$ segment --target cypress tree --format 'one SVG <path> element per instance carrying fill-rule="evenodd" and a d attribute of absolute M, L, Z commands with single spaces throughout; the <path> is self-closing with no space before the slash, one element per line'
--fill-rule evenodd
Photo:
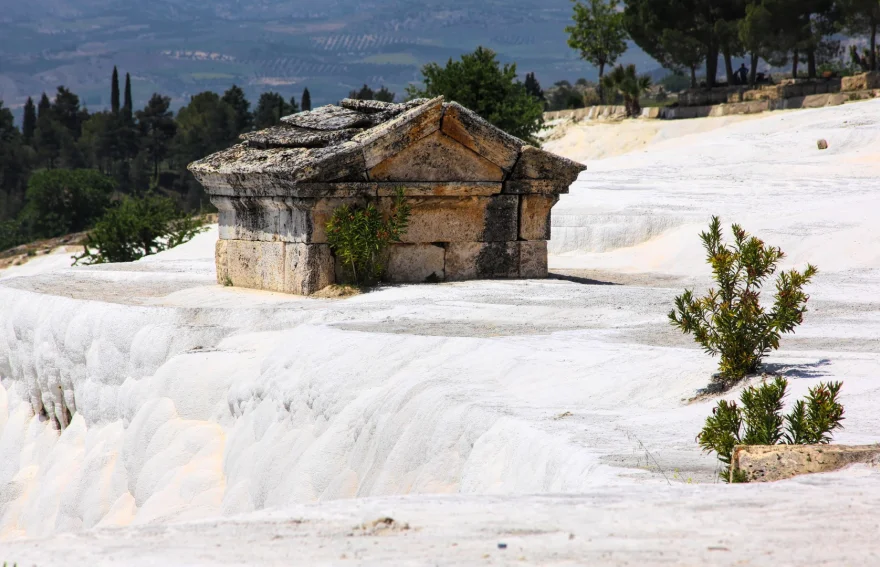
<path fill-rule="evenodd" d="M 540 100 L 545 100 L 544 92 L 543 91 L 533 72 L 526 74 L 524 85 L 527 92 L 534 97 Z"/>
<path fill-rule="evenodd" d="M 311 100 L 309 90 L 305 87 L 302 97 L 300 106 L 302 111 L 311 111 Z"/>
<path fill-rule="evenodd" d="M 48 117 L 49 113 L 51 109 L 51 103 L 48 97 L 44 91 L 38 105 L 38 118 L 42 118 L 44 116 Z"/>
<path fill-rule="evenodd" d="M 119 81 L 117 68 L 114 65 L 111 82 L 111 110 L 114 115 L 118 115 L 120 108 L 120 100 Z"/>
<path fill-rule="evenodd" d="M 132 99 L 130 75 L 126 73 L 125 89 L 124 94 L 123 119 L 128 123 L 132 122 L 133 104 Z"/>
<path fill-rule="evenodd" d="M 37 121 L 36 108 L 31 97 L 28 97 L 24 110 L 24 114 L 22 131 L 24 142 L 29 145 L 32 144 Z"/>

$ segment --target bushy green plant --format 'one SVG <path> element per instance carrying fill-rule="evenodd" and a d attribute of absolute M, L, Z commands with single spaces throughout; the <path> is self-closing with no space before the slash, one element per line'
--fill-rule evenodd
<path fill-rule="evenodd" d="M 114 189 L 114 181 L 95 170 L 81 169 L 74 170 L 52 169 L 36 172 L 30 177 L 26 194 L 27 204 L 20 216 L 21 224 L 31 238 L 51 238 L 88 229 L 102 215 L 110 204 L 110 199 Z"/>
<path fill-rule="evenodd" d="M 691 289 L 675 298 L 675 309 L 669 313 L 670 322 L 686 334 L 691 334 L 708 354 L 721 356 L 718 379 L 725 388 L 747 376 L 757 372 L 762 359 L 770 350 L 778 349 L 781 335 L 792 332 L 802 322 L 809 296 L 802 290 L 817 272 L 817 268 L 809 264 L 804 272 L 793 270 L 779 273 L 773 307 L 768 311 L 760 304 L 760 292 L 766 280 L 776 272 L 778 262 L 786 256 L 779 248 L 766 246 L 761 240 L 748 234 L 739 225 L 733 224 L 734 243 L 730 245 L 723 243 L 719 217 L 713 217 L 708 232 L 702 232 L 701 237 L 718 289 L 711 288 L 705 297 L 695 298 Z"/>
<path fill-rule="evenodd" d="M 88 235 L 83 253 L 75 258 L 75 263 L 95 264 L 113 262 L 129 262 L 182 244 L 204 230 L 203 222 L 180 211 L 172 199 L 153 194 L 139 198 L 125 197 L 105 213 Z"/>
<path fill-rule="evenodd" d="M 14 247 L 27 242 L 28 240 L 20 223 L 15 220 L 9 220 L 5 221 L 0 221 L 0 252 Z"/>
<path fill-rule="evenodd" d="M 725 400 L 719 401 L 697 438 L 699 445 L 706 451 L 716 453 L 720 462 L 725 466 L 720 475 L 724 480 L 743 481 L 742 476 L 731 476 L 731 466 L 734 447 L 738 445 L 815 444 L 826 444 L 830 442 L 832 432 L 843 427 L 844 409 L 838 400 L 841 382 L 821 383 L 810 390 L 805 400 L 797 400 L 788 415 L 783 415 L 783 400 L 787 392 L 788 381 L 781 377 L 777 377 L 773 380 L 744 390 L 740 398 L 741 406 Z"/>
<path fill-rule="evenodd" d="M 337 208 L 327 223 L 326 228 L 328 242 L 342 265 L 348 283 L 359 285 L 371 285 L 380 279 L 384 270 L 383 259 L 389 243 L 398 242 L 408 226 L 410 209 L 403 195 L 402 189 L 398 189 L 390 214 L 386 220 L 372 202 L 363 207 L 352 207 L 344 205 Z"/>
<path fill-rule="evenodd" d="M 433 62 L 422 67 L 423 86 L 411 85 L 407 88 L 407 96 L 432 98 L 443 95 L 447 101 L 455 101 L 476 113 L 495 126 L 530 143 L 537 144 L 535 136 L 542 127 L 543 103 L 531 95 L 517 78 L 516 63 L 498 63 L 496 52 L 480 46 L 473 53 L 462 55 L 459 61 L 448 60 L 444 68 Z"/>
<path fill-rule="evenodd" d="M 618 94 L 622 96 L 627 117 L 638 117 L 641 113 L 640 97 L 651 87 L 651 79 L 647 76 L 638 76 L 635 65 L 630 64 L 626 66 L 618 65 L 607 75 L 603 77 L 600 84 L 605 93 Z"/>

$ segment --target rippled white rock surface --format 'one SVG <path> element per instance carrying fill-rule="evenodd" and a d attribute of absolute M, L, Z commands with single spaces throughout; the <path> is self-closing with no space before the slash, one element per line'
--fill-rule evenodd
<path fill-rule="evenodd" d="M 790 265 L 819 264 L 806 323 L 767 360 L 770 369 L 792 379 L 792 399 L 822 380 L 843 379 L 847 420 L 838 442 L 880 442 L 880 103 L 868 102 L 832 108 L 774 114 L 672 139 L 661 128 L 643 151 L 589 163 L 590 169 L 554 209 L 553 279 L 389 287 L 345 300 L 312 299 L 216 286 L 213 274 L 213 230 L 178 248 L 137 263 L 68 269 L 56 261 L 0 273 L 0 562 L 83 564 L 163 564 L 334 563 L 342 560 L 457 564 L 476 561 L 621 563 L 732 564 L 746 553 L 755 565 L 798 562 L 782 548 L 855 563 L 869 562 L 874 544 L 858 526 L 874 525 L 880 474 L 870 468 L 759 487 L 713 485 L 716 459 L 700 453 L 693 439 L 715 401 L 685 403 L 708 379 L 716 363 L 665 323 L 672 297 L 685 286 L 704 287 L 708 280 L 697 235 L 713 212 L 784 248 Z M 768 536 L 760 512 L 776 526 L 803 521 L 804 514 L 831 514 L 835 541 L 846 542 L 849 555 L 833 555 L 817 536 L 823 521 Z M 377 539 L 348 537 L 355 525 L 387 514 L 413 527 Z M 828 139 L 831 149 L 816 151 L 817 138 Z M 596 134 L 586 126 L 565 136 Z M 739 517 L 732 535 L 726 513 Z"/>

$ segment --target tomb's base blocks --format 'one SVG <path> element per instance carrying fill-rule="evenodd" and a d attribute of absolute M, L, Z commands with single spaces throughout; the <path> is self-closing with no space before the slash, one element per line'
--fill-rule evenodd
<path fill-rule="evenodd" d="M 236 240 L 218 240 L 216 250 L 217 278 L 219 284 L 303 295 L 310 295 L 335 282 L 334 269 L 334 261 L 329 246 L 325 244 L 314 244 Z"/>
<path fill-rule="evenodd" d="M 547 241 L 512 241 L 507 242 L 462 242 L 430 244 L 395 244 L 390 246 L 385 263 L 386 268 L 385 281 L 393 283 L 430 283 L 479 279 L 547 278 Z M 310 295 L 339 280 L 343 271 L 337 264 L 327 244 L 314 244 L 236 240 L 218 240 L 216 248 L 217 279 L 219 284 L 303 295 Z"/>

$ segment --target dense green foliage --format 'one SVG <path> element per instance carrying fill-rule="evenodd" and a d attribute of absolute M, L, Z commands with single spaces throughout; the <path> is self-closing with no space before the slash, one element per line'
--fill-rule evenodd
<path fill-rule="evenodd" d="M 527 73 L 525 78 L 524 85 L 527 93 L 533 97 L 542 101 L 546 100 L 545 99 L 544 93 L 542 88 L 534 73 Z"/>
<path fill-rule="evenodd" d="M 90 192 L 81 190 L 84 182 L 103 195 L 106 187 L 112 186 L 114 195 L 141 195 L 154 188 L 174 198 L 185 210 L 196 211 L 210 206 L 201 187 L 186 169 L 188 163 L 236 143 L 240 134 L 254 128 L 277 124 L 281 117 L 297 111 L 296 101 L 286 101 L 275 93 L 264 93 L 254 113 L 241 88 L 234 85 L 221 96 L 210 92 L 196 94 L 176 115 L 170 110 L 171 98 L 155 93 L 141 110 L 132 109 L 131 77 L 126 73 L 124 87 L 120 89 L 120 73 L 114 68 L 109 87 L 111 105 L 109 110 L 91 113 L 84 108 L 78 96 L 64 87 L 59 87 L 53 100 L 44 93 L 37 104 L 30 98 L 25 106 L 21 131 L 15 126 L 11 112 L 0 102 L 0 250 L 36 239 L 57 236 L 60 230 L 86 230 L 102 214 L 110 197 L 78 203 L 89 209 L 87 213 L 82 209 L 59 211 L 54 209 Z M 63 195 L 52 192 L 48 187 L 66 185 Z"/>
<path fill-rule="evenodd" d="M 49 238 L 86 230 L 100 216 L 109 205 L 114 188 L 113 181 L 97 171 L 88 169 L 66 170 L 41 170 L 30 177 L 26 194 L 27 205 L 20 216 L 20 221 L 26 233 L 34 238 Z"/>
<path fill-rule="evenodd" d="M 755 84 L 759 60 L 763 59 L 776 66 L 790 64 L 793 77 L 798 77 L 800 64 L 806 63 L 806 76 L 816 78 L 822 66 L 839 59 L 841 51 L 836 34 L 842 31 L 868 37 L 870 48 L 863 68 L 877 69 L 876 38 L 880 17 L 880 2 L 876 0 L 624 0 L 623 18 L 627 32 L 635 43 L 665 67 L 677 72 L 689 72 L 694 87 L 697 81 L 697 68 L 704 64 L 707 87 L 715 85 L 719 58 L 723 61 L 727 84 L 743 84 L 743 79 L 732 66 L 733 58 L 747 56 L 750 61 L 746 83 Z"/>
<path fill-rule="evenodd" d="M 797 400 L 788 415 L 783 415 L 783 402 L 788 386 L 786 379 L 777 376 L 773 381 L 745 389 L 740 398 L 741 405 L 723 400 L 719 401 L 696 440 L 704 451 L 715 452 L 724 467 L 720 475 L 724 480 L 741 481 L 741 477 L 731 478 L 731 465 L 734 447 L 738 445 L 814 444 L 828 444 L 831 440 L 831 434 L 842 426 L 845 411 L 838 399 L 841 386 L 840 382 L 822 383 L 810 390 L 805 400 Z"/>
<path fill-rule="evenodd" d="M 357 208 L 345 205 L 336 209 L 326 226 L 328 242 L 342 265 L 348 283 L 359 285 L 372 285 L 380 279 L 384 271 L 385 253 L 390 243 L 399 242 L 401 237 L 406 231 L 409 221 L 410 209 L 403 196 L 403 191 L 399 188 L 390 213 L 386 219 L 373 203 L 368 203 L 365 207 Z"/>
<path fill-rule="evenodd" d="M 359 100 L 373 100 L 391 103 L 394 101 L 396 95 L 384 86 L 375 91 L 367 85 L 365 83 L 362 88 L 358 90 L 354 90 L 350 91 L 348 98 Z"/>
<path fill-rule="evenodd" d="M 111 262 L 129 262 L 174 247 L 187 241 L 204 229 L 201 220 L 188 215 L 177 207 L 173 200 L 150 193 L 141 197 L 124 197 L 105 213 L 88 234 L 84 252 L 76 258 L 76 263 L 95 264 Z"/>
<path fill-rule="evenodd" d="M 623 14 L 619 9 L 619 0 L 586 0 L 586 5 L 579 0 L 575 0 L 573 19 L 575 24 L 564 29 L 569 34 L 568 45 L 579 52 L 582 58 L 598 68 L 600 86 L 602 86 L 606 66 L 615 64 L 618 59 L 626 50 L 627 33 L 624 25 Z M 600 90 L 600 99 L 605 100 L 602 90 Z"/>
<path fill-rule="evenodd" d="M 641 113 L 640 97 L 651 85 L 650 77 L 644 76 L 638 76 L 634 65 L 618 65 L 606 76 L 602 80 L 602 88 L 609 93 L 619 94 L 623 99 L 627 117 L 638 117 Z"/>
<path fill-rule="evenodd" d="M 450 59 L 444 68 L 433 62 L 422 68 L 423 80 L 422 88 L 411 86 L 406 90 L 411 97 L 429 97 L 444 96 L 446 100 L 455 101 L 475 112 L 497 127 L 524 140 L 532 142 L 542 123 L 543 105 L 541 101 L 528 93 L 523 83 L 517 80 L 516 64 L 500 65 L 493 51 L 480 46 L 473 53 L 463 55 L 458 62 Z"/>
<path fill-rule="evenodd" d="M 718 379 L 724 386 L 729 386 L 758 371 L 762 358 L 770 351 L 778 348 L 781 335 L 792 332 L 802 322 L 809 297 L 803 290 L 818 270 L 810 264 L 802 273 L 795 270 L 780 273 L 776 281 L 776 290 L 773 307 L 769 311 L 760 304 L 760 294 L 766 280 L 776 272 L 778 262 L 784 258 L 784 254 L 778 247 L 768 247 L 758 238 L 750 236 L 739 225 L 733 225 L 734 244 L 730 245 L 723 243 L 719 217 L 713 217 L 708 232 L 702 232 L 701 237 L 717 288 L 710 289 L 705 297 L 696 298 L 689 289 L 675 299 L 675 309 L 669 313 L 669 321 L 684 333 L 692 335 L 708 354 L 721 356 Z"/>
<path fill-rule="evenodd" d="M 269 92 L 261 95 L 254 113 L 253 121 L 255 129 L 259 130 L 279 124 L 282 117 L 299 112 L 299 108 L 296 101 L 295 97 L 292 97 L 288 103 L 279 93 Z"/>

